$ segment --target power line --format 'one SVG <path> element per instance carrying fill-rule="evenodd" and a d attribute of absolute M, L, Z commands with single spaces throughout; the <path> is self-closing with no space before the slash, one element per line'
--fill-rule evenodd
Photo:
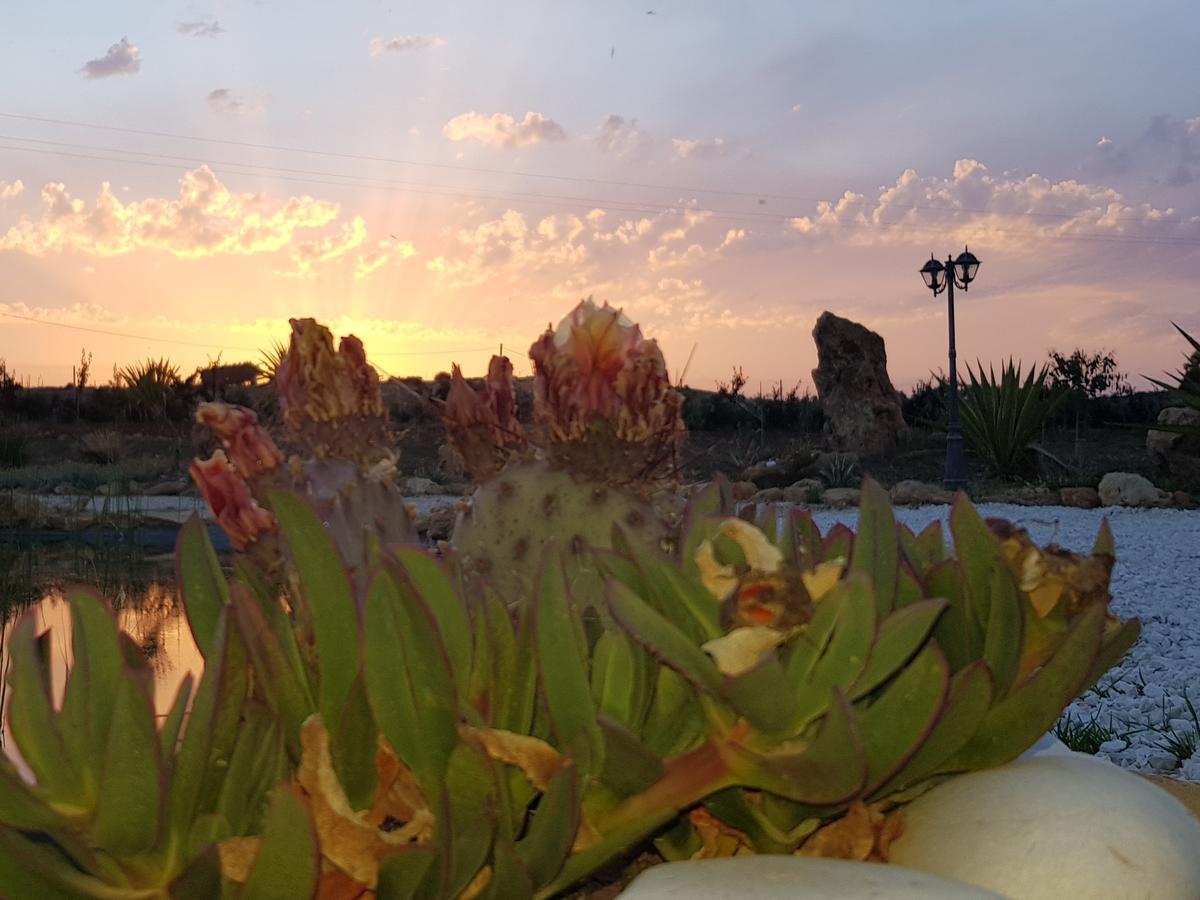
<path fill-rule="evenodd" d="M 167 344 L 192 347 L 208 350 L 236 350 L 244 352 L 259 352 L 264 348 L 229 345 L 218 345 L 172 339 L 152 337 L 124 332 L 51 321 L 35 317 L 0 311 L 0 316 L 53 327 L 102 335 L 137 340 L 152 344 Z M 491 351 L 495 347 L 459 348 L 443 350 L 372 352 L 370 357 L 381 357 L 443 355 Z"/>
<path fill-rule="evenodd" d="M 0 111 L 0 118 L 120 133 L 289 153 L 296 153 L 361 162 L 374 162 L 445 170 L 620 187 L 749 198 L 759 200 L 774 199 L 816 204 L 827 202 L 829 198 L 767 192 L 740 191 L 702 186 L 628 181 L 476 166 L 457 163 L 438 163 L 395 157 L 348 153 L 293 146 L 260 143 L 223 138 L 211 138 L 172 132 L 116 126 L 65 119 L 27 115 Z M 1020 211 L 1006 211 L 964 207 L 947 207 L 930 204 L 889 204 L 894 209 L 1051 219 L 1063 221 L 1086 220 L 1091 217 L 1074 214 L 1030 210 Z M 11 139 L 52 144 L 56 142 L 20 137 Z M 140 151 L 105 148 L 91 148 L 133 154 Z M 751 211 L 741 211 L 745 215 L 771 216 Z M 330 177 L 358 177 L 323 172 Z M 232 165 L 258 167 L 251 163 L 228 163 Z M 605 200 L 596 203 L 634 202 Z M 798 218 L 793 213 L 784 218 Z"/>

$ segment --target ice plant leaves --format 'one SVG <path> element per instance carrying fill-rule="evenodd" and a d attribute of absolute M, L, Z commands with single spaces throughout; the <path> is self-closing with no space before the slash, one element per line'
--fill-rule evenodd
<path fill-rule="evenodd" d="M 190 629 L 199 650 L 206 660 L 210 652 L 220 610 L 230 603 L 229 588 L 205 525 L 198 515 L 193 515 L 180 530 L 176 548 L 177 582 Z"/>

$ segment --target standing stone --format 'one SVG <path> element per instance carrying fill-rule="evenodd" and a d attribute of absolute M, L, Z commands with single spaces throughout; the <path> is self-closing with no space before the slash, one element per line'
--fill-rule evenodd
<path fill-rule="evenodd" d="M 812 375 L 825 415 L 830 436 L 838 449 L 868 455 L 888 451 L 909 431 L 902 415 L 899 395 L 892 385 L 886 369 L 886 348 L 881 336 L 859 324 L 826 311 L 820 316 L 813 331 L 818 353 L 818 364 Z"/>

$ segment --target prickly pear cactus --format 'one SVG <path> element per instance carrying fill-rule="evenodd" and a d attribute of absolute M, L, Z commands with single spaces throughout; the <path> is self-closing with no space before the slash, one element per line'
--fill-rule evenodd
<path fill-rule="evenodd" d="M 360 340 L 345 336 L 335 352 L 331 332 L 311 319 L 293 319 L 290 344 L 275 376 L 286 433 L 283 452 L 259 424 L 253 411 L 223 403 L 202 403 L 196 419 L 211 429 L 224 446 L 208 460 L 194 462 L 191 472 L 216 518 L 228 534 L 235 549 L 244 552 L 269 574 L 281 571 L 275 517 L 270 508 L 270 492 L 284 487 L 298 491 L 309 500 L 336 542 L 356 581 L 365 579 L 374 547 L 417 542 L 417 533 L 397 487 L 396 461 L 377 375 L 368 364 Z"/>
<path fill-rule="evenodd" d="M 482 391 L 472 390 L 456 367 L 444 415 L 448 435 L 479 484 L 468 511 L 461 516 L 452 542 L 468 575 L 485 580 L 512 604 L 530 596 L 535 566 L 552 540 L 578 557 L 585 548 L 610 548 L 614 524 L 626 528 L 634 539 L 654 547 L 668 540 L 671 525 L 650 500 L 653 492 L 673 483 L 675 454 L 684 432 L 680 416 L 681 396 L 671 388 L 661 352 L 619 310 L 584 301 L 554 330 L 548 330 L 529 350 L 534 363 L 534 426 L 528 434 L 516 420 L 511 364 L 501 356 L 493 358 Z"/>

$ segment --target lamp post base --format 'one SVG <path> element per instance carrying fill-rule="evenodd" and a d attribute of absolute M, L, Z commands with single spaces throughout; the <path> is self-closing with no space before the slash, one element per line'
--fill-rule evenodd
<path fill-rule="evenodd" d="M 943 489 L 950 491 L 956 491 L 965 487 L 967 483 L 967 472 L 963 447 L 963 439 L 961 433 L 952 426 L 947 438 L 947 448 L 943 482 Z"/>

